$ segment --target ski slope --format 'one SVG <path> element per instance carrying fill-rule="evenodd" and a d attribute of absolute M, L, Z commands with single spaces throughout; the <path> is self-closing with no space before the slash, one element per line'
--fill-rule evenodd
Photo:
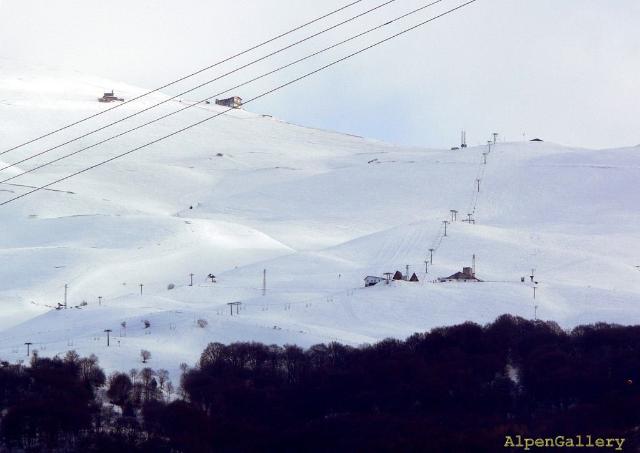
<path fill-rule="evenodd" d="M 487 145 L 455 151 L 400 147 L 359 137 L 299 126 L 241 109 L 148 148 L 0 208 L 0 330 L 0 358 L 13 362 L 26 359 L 26 341 L 45 356 L 73 349 L 84 355 L 95 353 L 108 370 L 140 367 L 140 349 L 152 351 L 149 367 L 169 369 L 176 379 L 181 361 L 192 365 L 208 342 L 256 341 L 306 346 L 331 340 L 356 345 L 466 321 L 487 322 L 504 313 L 555 321 L 565 328 L 588 322 L 637 323 L 640 318 L 640 197 L 636 188 L 640 175 L 640 147 L 604 150 L 567 148 L 556 144 L 531 142 L 497 143 L 482 164 Z M 96 102 L 102 92 L 112 89 L 127 99 L 142 93 L 142 89 L 86 75 L 4 61 L 0 69 L 0 146 L 2 150 L 110 106 Z M 0 186 L 1 201 L 52 181 L 223 110 L 213 104 L 195 108 Z M 1 168 L 167 97 L 156 94 L 57 135 L 0 156 Z M 187 100 L 170 102 L 153 111 L 55 151 L 0 172 L 5 179 L 187 104 Z M 404 270 L 406 265 L 419 276 L 420 283 L 399 281 L 363 289 L 363 277 Z M 470 264 L 474 254 L 480 283 L 434 283 Z M 64 284 L 68 284 L 68 307 L 67 311 L 51 309 L 63 300 Z M 242 301 L 241 311 L 230 316 L 229 302 Z M 430 248 L 436 249 L 427 275 L 424 262 Z M 458 220 L 443 228 L 453 208 L 459 212 Z M 536 300 L 529 276 L 535 268 Z M 460 221 L 472 212 L 475 224 Z M 113 330 L 108 348 L 104 329 Z M 263 272 L 266 268 L 267 288 L 263 296 Z M 197 326 L 198 318 L 209 322 L 205 329 Z M 215 284 L 205 277 L 215 273 Z"/>

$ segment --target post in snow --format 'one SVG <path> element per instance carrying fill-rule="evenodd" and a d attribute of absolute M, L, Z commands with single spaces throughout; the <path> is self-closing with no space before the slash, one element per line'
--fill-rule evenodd
<path fill-rule="evenodd" d="M 266 269 L 263 269 L 263 279 L 262 292 L 262 296 L 266 296 L 267 287 L 266 276 Z"/>
<path fill-rule="evenodd" d="M 110 345 L 110 334 L 112 331 L 112 329 L 106 329 L 103 331 L 107 333 L 107 347 L 111 346 Z"/>

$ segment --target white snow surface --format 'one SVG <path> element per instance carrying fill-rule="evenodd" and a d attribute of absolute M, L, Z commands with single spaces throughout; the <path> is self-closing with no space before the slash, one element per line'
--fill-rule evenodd
<path fill-rule="evenodd" d="M 466 321 L 487 323 L 503 312 L 530 318 L 553 320 L 566 328 L 599 321 L 636 325 L 640 315 L 640 195 L 640 147 L 601 150 L 569 148 L 551 143 L 497 143 L 482 165 L 486 145 L 455 151 L 400 147 L 359 137 L 294 125 L 241 109 L 152 146 L 0 208 L 0 358 L 14 362 L 26 358 L 26 341 L 46 357 L 74 349 L 83 356 L 94 352 L 107 370 L 140 368 L 140 349 L 153 353 L 148 366 L 168 369 L 176 380 L 180 362 L 193 365 L 208 342 L 255 341 L 306 346 L 335 340 L 354 346 Z M 0 60 L 0 151 L 113 105 L 96 102 L 103 91 L 113 90 L 128 99 L 145 90 L 90 76 Z M 215 105 L 200 106 L 0 186 L 0 201 L 30 190 L 20 185 L 42 185 L 223 110 Z M 2 168 L 167 97 L 155 94 L 63 132 L 0 156 Z M 0 173 L 2 180 L 187 104 L 173 100 L 162 107 Z M 419 276 L 419 284 L 400 281 L 363 289 L 363 277 L 404 270 L 406 265 Z M 447 276 L 470 264 L 474 253 L 479 283 L 434 283 L 435 278 Z M 69 284 L 68 305 L 73 308 L 86 300 L 84 308 L 51 309 L 63 300 L 64 284 Z M 459 210 L 459 220 L 442 229 L 451 209 Z M 427 275 L 424 262 L 430 248 L 437 249 Z M 228 302 L 242 301 L 241 311 L 231 317 Z M 529 276 L 533 267 L 538 284 L 535 301 Z M 267 292 L 262 296 L 263 269 L 267 269 Z M 475 225 L 459 221 L 474 211 Z M 112 329 L 110 348 L 106 344 L 105 329 Z M 199 318 L 209 322 L 204 329 L 195 324 Z M 208 273 L 216 274 L 216 283 L 207 280 Z"/>

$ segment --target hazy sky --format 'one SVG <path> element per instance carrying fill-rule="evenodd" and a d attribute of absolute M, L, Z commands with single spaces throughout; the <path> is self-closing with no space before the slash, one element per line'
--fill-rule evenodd
<path fill-rule="evenodd" d="M 484 143 L 495 130 L 511 141 L 536 137 L 567 144 L 598 148 L 640 144 L 640 4 L 637 0 L 479 0 L 472 5 L 354 59 L 247 107 L 301 124 L 348 132 L 400 143 L 438 147 L 457 145 L 461 128 L 466 129 L 469 143 Z M 134 0 L 0 0 L 0 56 L 72 69 L 153 88 L 350 2 L 346 0 Z M 364 19 L 338 29 L 274 59 L 245 70 L 189 97 L 203 98 L 256 75 L 427 3 L 419 0 L 398 0 Z M 381 38 L 459 4 L 459 0 L 445 0 L 438 5 L 389 28 L 237 92 L 246 99 Z M 215 69 L 194 81 L 205 80 L 385 1 L 365 0 L 354 7 L 283 40 Z"/>

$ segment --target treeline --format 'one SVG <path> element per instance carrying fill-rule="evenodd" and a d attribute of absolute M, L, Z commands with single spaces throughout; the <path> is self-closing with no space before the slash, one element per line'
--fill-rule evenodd
<path fill-rule="evenodd" d="M 601 437 L 626 438 L 625 450 L 637 449 L 640 430 L 640 328 L 600 324 L 579 327 L 567 333 L 551 322 L 530 321 L 506 315 L 485 326 L 468 323 L 414 335 L 404 341 L 390 340 L 357 348 L 337 344 L 319 345 L 304 350 L 296 346 L 269 346 L 257 343 L 209 344 L 196 367 L 184 367 L 179 386 L 175 390 L 165 371 L 148 368 L 105 376 L 95 357 L 81 358 L 71 351 L 65 358 L 32 358 L 29 367 L 3 362 L 0 371 L 0 450 L 16 451 L 139 452 L 334 451 L 440 451 L 444 452 L 505 451 L 505 435 L 532 437 L 585 434 Z"/>

